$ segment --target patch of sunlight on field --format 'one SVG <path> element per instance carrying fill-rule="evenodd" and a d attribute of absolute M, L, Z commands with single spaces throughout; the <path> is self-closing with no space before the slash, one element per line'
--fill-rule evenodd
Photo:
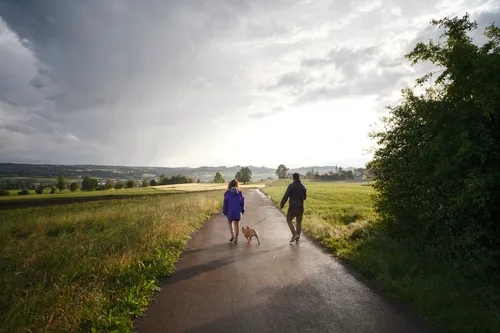
<path fill-rule="evenodd" d="M 180 184 L 166 185 L 154 186 L 153 189 L 186 192 L 196 192 L 200 191 L 221 190 L 225 190 L 227 187 L 227 183 L 216 184 L 212 183 L 191 183 L 187 184 Z M 240 184 L 240 189 L 257 188 L 261 188 L 267 186 L 263 183 L 251 183 L 249 184 Z"/>

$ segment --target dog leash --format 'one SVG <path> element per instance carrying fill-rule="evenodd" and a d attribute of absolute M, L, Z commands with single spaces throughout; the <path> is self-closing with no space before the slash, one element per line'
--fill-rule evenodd
<path fill-rule="evenodd" d="M 268 217 L 266 217 L 264 218 L 255 224 L 250 227 L 252 228 L 256 225 L 260 223 L 266 219 Z"/>

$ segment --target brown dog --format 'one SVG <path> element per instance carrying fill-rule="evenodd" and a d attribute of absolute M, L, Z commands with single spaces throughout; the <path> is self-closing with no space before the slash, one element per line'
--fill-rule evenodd
<path fill-rule="evenodd" d="M 243 233 L 245 238 L 250 242 L 254 236 L 257 240 L 259 245 L 260 245 L 260 241 L 259 236 L 256 230 L 254 229 L 252 229 L 247 226 L 242 228 L 242 233 Z"/>

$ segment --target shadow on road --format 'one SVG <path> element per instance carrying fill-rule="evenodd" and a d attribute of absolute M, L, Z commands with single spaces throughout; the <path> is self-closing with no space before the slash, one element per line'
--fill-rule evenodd
<path fill-rule="evenodd" d="M 254 245 L 259 246 L 256 244 L 250 244 L 250 246 L 240 244 L 236 247 L 234 244 L 228 243 L 200 249 L 194 249 L 185 251 L 182 255 L 182 261 L 178 263 L 180 267 L 189 265 L 189 262 L 201 258 L 208 256 L 214 256 L 217 254 L 228 252 L 228 256 L 226 255 L 222 258 L 209 261 L 209 262 L 180 269 L 169 276 L 162 278 L 160 283 L 162 287 L 167 285 L 176 283 L 180 281 L 187 280 L 211 271 L 231 264 L 237 261 L 242 261 L 246 259 L 279 250 L 288 245 L 283 245 L 266 250 L 260 251 L 257 249 L 252 249 L 251 246 Z"/>

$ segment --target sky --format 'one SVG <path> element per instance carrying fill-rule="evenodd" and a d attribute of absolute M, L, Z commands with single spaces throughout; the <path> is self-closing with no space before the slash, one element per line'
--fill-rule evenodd
<path fill-rule="evenodd" d="M 158 166 L 249 165 L 275 167 L 282 162 L 289 167 L 333 165 L 362 167 L 372 156 L 369 151 L 375 144 L 367 135 L 387 112 L 386 105 L 397 103 L 401 89 L 413 85 L 414 79 L 433 69 L 430 65 L 411 66 L 404 57 L 417 42 L 439 37 L 440 31 L 429 25 L 430 20 L 463 15 L 467 12 L 479 23 L 479 33 L 494 20 L 500 26 L 500 6 L 498 1 L 464 0 L 377 1 L 313 0 L 217 0 L 179 1 L 151 0 L 144 2 L 133 0 L 0 0 L 0 162 L 67 164 L 92 164 Z"/>

